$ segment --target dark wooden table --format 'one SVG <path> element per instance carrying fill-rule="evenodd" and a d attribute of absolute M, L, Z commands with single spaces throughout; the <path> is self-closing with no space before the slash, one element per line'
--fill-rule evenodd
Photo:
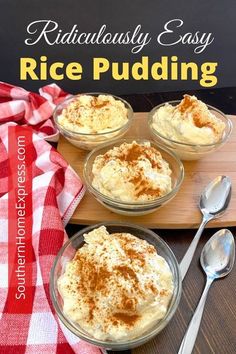
<path fill-rule="evenodd" d="M 235 297 L 236 293 L 236 268 L 235 266 L 229 276 L 223 279 L 214 282 L 209 292 L 201 325 L 193 353 L 197 354 L 208 354 L 212 353 L 219 354 L 231 354 L 236 353 L 236 301 Z M 201 250 L 205 243 L 216 230 L 214 229 L 207 229 L 202 236 L 190 268 L 184 280 L 181 301 L 176 313 L 168 325 L 158 336 L 148 343 L 140 347 L 133 350 L 131 354 L 173 354 L 177 353 L 181 342 L 199 300 L 205 284 L 205 276 L 201 269 L 199 261 Z M 174 252 L 178 260 L 182 258 L 195 233 L 195 230 L 180 230 L 176 231 L 170 230 L 156 230 L 157 233 L 167 242 Z M 234 235 L 236 235 L 236 228 L 230 228 Z"/>
<path fill-rule="evenodd" d="M 214 282 L 209 292 L 201 325 L 193 353 L 194 354 L 236 354 L 236 265 L 228 277 Z M 183 290 L 180 304 L 174 316 L 166 328 L 156 337 L 151 341 L 140 347 L 132 350 L 132 354 L 176 354 L 201 295 L 205 284 L 205 276 L 201 269 L 199 261 L 200 254 L 203 247 L 206 242 L 217 230 L 213 229 L 206 229 L 203 234 L 190 268 L 183 283 Z M 223 111 L 227 114 L 236 114 L 236 88 L 194 91 L 188 93 L 194 94 L 199 98 L 211 105 L 215 106 Z M 180 261 L 195 234 L 196 230 L 153 230 L 157 233 L 165 240 L 172 249 L 179 261 Z M 182 95 L 181 91 L 176 93 L 161 93 L 141 95 L 136 95 L 122 96 L 131 103 L 135 111 L 148 111 L 157 104 L 169 100 L 180 99 Z M 79 225 L 69 225 L 65 228 L 70 236 L 81 228 Z M 229 228 L 233 234 L 236 235 L 236 228 Z"/>

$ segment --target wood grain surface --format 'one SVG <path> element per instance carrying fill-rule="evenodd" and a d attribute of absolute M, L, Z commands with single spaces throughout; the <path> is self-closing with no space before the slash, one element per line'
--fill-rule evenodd
<path fill-rule="evenodd" d="M 175 198 L 168 204 L 151 214 L 137 217 L 133 216 L 122 216 L 114 213 L 108 210 L 94 199 L 87 191 L 86 194 L 71 218 L 70 223 L 75 223 L 85 225 L 96 223 L 103 221 L 128 221 L 149 227 L 168 228 L 168 229 L 177 228 L 194 228 L 198 227 L 201 217 L 197 205 L 201 191 L 208 182 L 219 175 L 228 175 L 232 180 L 233 186 L 233 190 L 236 190 L 236 128 L 233 132 L 228 142 L 219 150 L 203 159 L 196 161 L 188 161 L 184 162 L 185 174 L 184 182 Z M 79 149 L 70 144 L 66 139 L 61 136 L 58 145 L 58 150 L 71 165 L 82 179 L 84 162 L 87 152 Z M 147 127 L 147 113 L 135 113 L 135 117 L 132 127 L 126 135 L 128 137 L 150 138 L 150 134 Z M 210 222 L 206 227 L 213 227 L 236 226 L 236 193 L 233 193 L 230 206 L 226 213 L 220 218 Z M 236 124 L 236 116 L 230 116 L 235 127 Z"/>
<path fill-rule="evenodd" d="M 233 269 L 229 276 L 223 279 L 214 282 L 209 292 L 199 332 L 193 352 L 193 354 L 232 354 L 236 353 L 236 302 L 235 298 L 236 288 L 236 268 L 235 264 Z M 176 313 L 166 328 L 154 339 L 141 347 L 132 350 L 132 354 L 173 354 L 177 353 L 183 337 L 197 305 L 205 285 L 205 275 L 201 269 L 199 260 L 201 251 L 205 243 L 216 230 L 209 229 L 204 232 L 199 244 L 190 268 L 183 282 L 183 289 L 181 301 Z M 182 260 L 181 259 L 188 247 L 194 234 L 193 230 L 161 230 L 157 233 L 167 242 L 174 252 L 178 260 Z M 236 228 L 232 228 L 231 231 L 236 235 Z"/>

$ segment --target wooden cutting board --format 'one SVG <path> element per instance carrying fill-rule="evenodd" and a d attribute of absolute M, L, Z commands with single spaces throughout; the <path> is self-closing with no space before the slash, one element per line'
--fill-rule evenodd
<path fill-rule="evenodd" d="M 104 207 L 98 202 L 87 192 L 71 218 L 70 223 L 85 225 L 108 221 L 123 221 L 136 223 L 151 228 L 195 228 L 199 225 L 201 218 L 197 205 L 201 192 L 207 183 L 218 175 L 226 175 L 231 178 L 233 186 L 233 190 L 231 202 L 227 211 L 221 218 L 211 221 L 207 227 L 223 227 L 236 226 L 236 129 L 234 129 L 229 140 L 221 149 L 201 160 L 184 162 L 185 174 L 184 182 L 175 198 L 163 207 L 151 214 L 140 216 L 126 216 L 115 214 Z M 85 158 L 88 152 L 79 149 L 70 144 L 66 139 L 60 137 L 58 145 L 58 150 L 79 175 L 83 179 L 83 167 Z M 147 126 L 147 113 L 135 113 L 134 121 L 126 137 L 131 137 L 150 138 L 150 134 Z M 236 116 L 230 116 L 235 128 L 236 122 Z"/>

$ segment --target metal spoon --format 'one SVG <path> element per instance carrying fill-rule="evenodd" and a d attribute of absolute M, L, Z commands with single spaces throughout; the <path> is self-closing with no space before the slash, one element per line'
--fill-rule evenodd
<path fill-rule="evenodd" d="M 201 255 L 200 261 L 201 265 L 207 276 L 206 284 L 200 300 L 181 344 L 178 354 L 191 354 L 193 349 L 198 332 L 208 292 L 211 285 L 214 280 L 226 276 L 231 271 L 234 263 L 235 253 L 235 247 L 234 238 L 231 232 L 226 229 L 222 229 L 214 234 L 206 244 L 203 249 Z"/>
<path fill-rule="evenodd" d="M 187 251 L 182 259 L 180 263 L 180 269 L 183 280 L 187 272 L 192 260 L 195 251 L 201 235 L 204 229 L 206 224 L 212 219 L 220 217 L 226 210 L 229 204 L 231 197 L 231 181 L 229 177 L 225 176 L 218 176 L 207 185 L 204 190 L 200 198 L 199 207 L 201 212 L 203 216 L 202 221 L 197 232 L 190 245 Z"/>

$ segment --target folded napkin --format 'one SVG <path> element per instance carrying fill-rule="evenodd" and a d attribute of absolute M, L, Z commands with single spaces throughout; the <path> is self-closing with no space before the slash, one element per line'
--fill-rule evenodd
<path fill-rule="evenodd" d="M 1 99 L 0 110 L 0 118 L 2 123 L 0 127 L 0 330 L 0 354 L 43 354 L 56 354 L 64 353 L 95 354 L 102 353 L 99 349 L 80 340 L 62 325 L 56 315 L 49 294 L 49 273 L 56 255 L 67 238 L 64 228 L 82 197 L 85 190 L 83 184 L 71 167 L 67 164 L 59 153 L 47 142 L 41 138 L 56 133 L 49 119 L 55 102 L 66 94 L 60 94 L 57 86 L 53 85 L 41 90 L 42 95 L 46 92 L 50 97 L 51 102 L 46 102 L 45 98 L 41 100 L 38 95 L 32 94 L 20 88 L 15 89 L 9 85 L 5 84 L 1 86 L 0 92 L 7 100 Z M 10 300 L 8 284 L 8 254 L 10 237 L 9 228 L 10 212 L 8 208 L 11 192 L 15 190 L 9 182 L 15 170 L 9 158 L 10 150 L 8 144 L 10 134 L 14 134 L 14 128 L 20 124 L 25 125 L 33 125 L 33 130 L 39 134 L 32 133 L 32 128 L 23 128 L 30 133 L 33 140 L 24 147 L 28 158 L 27 162 L 32 174 L 32 228 L 32 260 L 30 264 L 32 269 L 32 282 L 31 287 L 32 299 L 31 304 L 26 305 L 31 309 L 28 313 L 24 313 L 14 308 Z M 11 118 L 14 122 L 8 122 Z"/>
<path fill-rule="evenodd" d="M 59 135 L 58 131 L 54 126 L 52 120 L 52 114 L 55 107 L 63 100 L 70 95 L 62 90 L 55 84 L 48 85 L 43 87 L 39 90 L 39 94 L 27 91 L 25 89 L 2 82 L 0 82 L 0 124 L 7 122 L 16 122 L 21 125 L 30 125 L 35 132 L 41 137 L 51 141 L 57 141 Z"/>

